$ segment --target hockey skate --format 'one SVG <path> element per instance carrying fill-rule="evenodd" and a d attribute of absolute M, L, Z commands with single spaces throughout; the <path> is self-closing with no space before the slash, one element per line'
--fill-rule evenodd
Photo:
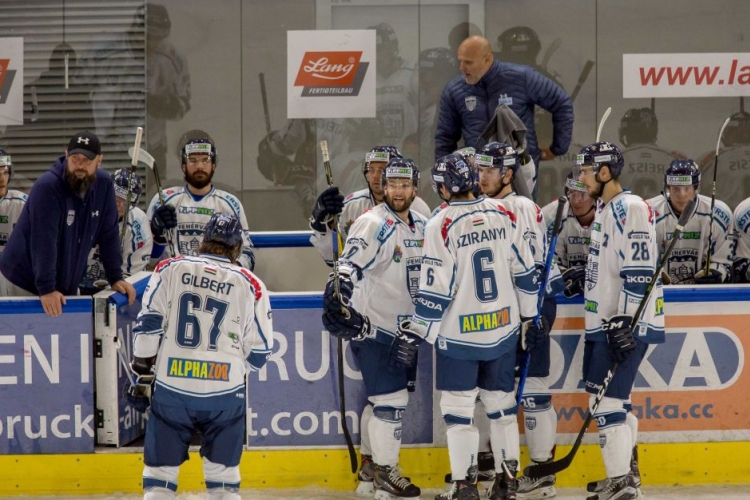
<path fill-rule="evenodd" d="M 641 484 L 641 480 L 638 461 L 638 446 L 636 445 L 632 448 L 631 461 L 630 465 L 632 474 L 634 476 L 634 480 L 636 488 L 640 488 Z"/>
<path fill-rule="evenodd" d="M 373 480 L 374 478 L 374 469 L 371 455 L 361 455 L 361 460 L 360 469 L 358 473 L 358 485 L 355 493 L 359 496 L 371 496 L 374 492 Z"/>
<path fill-rule="evenodd" d="M 518 462 L 514 460 L 502 461 L 502 470 L 496 474 L 489 496 L 490 500 L 516 500 L 517 496 L 518 481 L 516 477 L 518 466 Z"/>
<path fill-rule="evenodd" d="M 483 452 L 478 452 L 477 463 L 479 469 L 477 477 L 477 481 L 480 483 L 491 483 L 494 479 L 495 475 L 494 466 L 494 456 L 492 451 L 487 451 Z M 452 477 L 451 473 L 445 474 L 445 484 L 452 483 Z M 489 484 L 486 485 L 489 489 Z"/>
<path fill-rule="evenodd" d="M 635 481 L 632 473 L 615 478 L 607 478 L 603 480 L 588 483 L 587 490 L 591 493 L 586 500 L 633 500 L 637 499 L 639 495 L 638 490 L 635 485 Z"/>
<path fill-rule="evenodd" d="M 480 498 L 479 492 L 475 483 L 469 480 L 452 481 L 450 489 L 442 493 L 435 496 L 435 500 L 479 500 Z"/>
<path fill-rule="evenodd" d="M 397 466 L 390 467 L 373 464 L 374 476 L 373 484 L 375 493 L 375 500 L 389 500 L 401 498 L 405 498 L 418 499 L 421 493 L 420 488 L 411 483 L 409 479 L 402 476 Z"/>
<path fill-rule="evenodd" d="M 537 478 L 533 478 L 522 476 L 518 479 L 518 483 L 517 498 L 521 500 L 528 500 L 552 498 L 556 496 L 556 491 L 554 486 L 556 481 L 556 476 L 553 474 Z"/>

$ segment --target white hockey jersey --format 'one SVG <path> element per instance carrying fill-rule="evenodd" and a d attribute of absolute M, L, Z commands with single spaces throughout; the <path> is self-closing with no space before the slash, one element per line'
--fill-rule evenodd
<path fill-rule="evenodd" d="M 340 223 L 339 228 L 342 234 L 343 240 L 346 240 L 350 229 L 356 219 L 366 211 L 377 205 L 368 188 L 366 188 L 347 195 L 344 201 L 344 207 L 339 219 Z M 333 241 L 330 233 L 312 230 L 310 242 L 319 252 L 327 264 L 331 267 L 333 260 Z M 411 209 L 426 218 L 430 217 L 430 210 L 426 203 L 417 195 L 412 204 Z"/>
<path fill-rule="evenodd" d="M 591 226 L 584 227 L 573 213 L 570 205 L 567 201 L 563 210 L 563 216 L 555 249 L 556 261 L 561 271 L 579 267 L 585 267 L 588 257 Z M 558 204 L 557 200 L 554 201 L 542 208 L 549 234 L 551 233 Z"/>
<path fill-rule="evenodd" d="M 414 68 L 403 60 L 401 65 L 397 70 L 387 77 L 378 72 L 376 76 L 376 113 L 378 119 L 384 127 L 384 136 L 381 142 L 385 144 L 392 144 L 402 149 L 404 138 L 417 131 L 418 121 L 418 114 L 415 104 L 418 97 L 412 87 L 412 76 L 414 72 Z"/>
<path fill-rule="evenodd" d="M 247 231 L 248 225 L 244 209 L 238 198 L 227 192 L 213 187 L 209 193 L 201 197 L 191 194 L 187 186 L 179 186 L 164 190 L 165 204 L 175 206 L 178 224 L 176 228 L 172 230 L 172 236 L 177 252 L 181 255 L 196 255 L 203 238 L 204 226 L 215 212 L 221 212 L 231 214 L 238 217 L 244 230 L 244 243 L 239 261 L 247 270 L 252 267 L 250 255 L 252 244 Z M 157 193 L 153 198 L 148 208 L 147 213 L 149 220 L 153 217 L 154 212 L 161 204 Z M 172 255 L 168 245 L 162 258 Z"/>
<path fill-rule="evenodd" d="M 736 208 L 742 201 L 750 196 L 750 145 L 738 145 L 720 149 L 719 154 L 716 182 L 716 193 L 730 208 Z M 713 178 L 715 151 L 711 151 L 703 156 L 699 161 L 703 179 L 704 190 L 710 195 L 710 189 Z"/>
<path fill-rule="evenodd" d="M 122 248 L 122 270 L 125 275 L 129 276 L 141 271 L 145 270 L 150 261 L 153 242 L 149 220 L 145 213 L 139 207 L 131 207 L 128 216 Z M 99 248 L 97 244 L 90 252 L 84 280 L 89 280 L 93 281 L 106 279 L 104 267 L 99 254 Z M 122 225 L 122 220 L 118 223 Z"/>
<path fill-rule="evenodd" d="M 530 246 L 516 222 L 516 217 L 505 200 L 482 199 L 455 201 L 428 221 L 425 235 L 419 293 L 413 321 L 418 331 L 424 330 L 425 338 L 448 356 L 461 359 L 492 360 L 516 348 L 521 317 L 534 317 L 537 313 L 538 274 Z"/>
<path fill-rule="evenodd" d="M 585 303 L 585 331 L 587 340 L 606 341 L 606 335 L 601 328 L 602 323 L 617 315 L 629 315 L 634 316 L 649 283 L 655 272 L 659 258 L 653 210 L 645 201 L 627 191 L 622 191 L 606 204 L 598 199 L 595 218 L 592 225 L 584 293 Z M 664 319 L 662 282 L 658 279 L 642 315 L 635 334 L 636 338 L 647 343 L 664 343 Z"/>
<path fill-rule="evenodd" d="M 19 218 L 25 203 L 28 197 L 25 193 L 13 189 L 9 189 L 4 197 L 0 198 L 0 254 L 1 254 Z"/>
<path fill-rule="evenodd" d="M 404 222 L 384 203 L 364 213 L 352 226 L 345 246 L 346 250 L 339 262 L 339 270 L 350 275 L 358 288 L 352 299 L 354 307 L 360 312 L 368 316 L 373 326 L 372 337 L 382 343 L 391 344 L 400 320 L 409 318 L 414 311 L 414 304 L 418 290 L 426 218 L 410 209 L 411 224 Z"/>
<path fill-rule="evenodd" d="M 663 190 L 665 181 L 665 172 L 673 159 L 685 159 L 686 157 L 680 153 L 666 151 L 653 144 L 633 144 L 622 152 L 626 162 L 619 179 L 621 186 L 644 199 L 648 199 L 658 195 Z"/>
<path fill-rule="evenodd" d="M 158 354 L 156 362 L 156 387 L 154 395 L 160 402 L 200 410 L 215 410 L 232 408 L 245 404 L 245 378 L 248 370 L 258 370 L 263 367 L 273 348 L 273 330 L 269 297 L 265 285 L 252 272 L 232 264 L 226 258 L 210 255 L 181 256 L 163 261 L 156 267 L 144 294 L 134 333 L 133 356 L 148 358 Z"/>
<path fill-rule="evenodd" d="M 738 205 L 734 212 L 735 229 L 737 238 L 735 251 L 733 257 L 734 263 L 737 265 L 750 261 L 750 198 L 747 198 Z"/>
<path fill-rule="evenodd" d="M 698 201 L 676 244 L 664 268 L 671 280 L 671 284 L 694 284 L 694 275 L 699 271 L 705 269 L 709 232 L 711 232 L 711 269 L 717 270 L 725 280 L 730 271 L 733 242 L 730 234 L 734 226 L 732 213 L 724 202 L 715 199 L 713 223 L 713 230 L 709 229 L 711 198 L 698 194 Z M 647 201 L 654 211 L 656 222 L 656 239 L 661 254 L 670 243 L 673 232 L 679 219 L 664 195 L 660 195 Z"/>

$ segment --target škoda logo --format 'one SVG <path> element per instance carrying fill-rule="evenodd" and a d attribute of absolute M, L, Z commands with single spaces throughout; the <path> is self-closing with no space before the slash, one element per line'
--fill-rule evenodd
<path fill-rule="evenodd" d="M 339 95 L 354 96 L 358 95 L 368 67 L 370 63 L 361 61 L 362 51 L 323 51 L 321 52 L 306 52 L 301 62 L 295 81 L 294 86 L 303 88 L 301 96 L 320 96 Z"/>

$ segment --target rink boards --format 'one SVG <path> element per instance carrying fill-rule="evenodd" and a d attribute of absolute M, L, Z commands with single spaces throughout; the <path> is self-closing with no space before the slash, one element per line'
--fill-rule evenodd
<path fill-rule="evenodd" d="M 70 298 L 61 318 L 46 318 L 37 299 L 5 299 L 0 304 L 0 494 L 99 493 L 140 490 L 141 454 L 121 447 L 142 434 L 143 418 L 124 403 L 121 390 L 126 381 L 116 347 L 128 358 L 131 329 L 140 304 L 127 306 L 121 296 L 105 293 L 93 298 Z M 750 466 L 742 457 L 750 456 L 750 376 L 744 368 L 744 353 L 750 333 L 750 287 L 740 286 L 665 289 L 667 343 L 650 348 L 635 384 L 633 405 L 640 422 L 639 437 L 644 484 L 750 483 Z M 354 484 L 340 426 L 335 342 L 331 342 L 320 321 L 320 294 L 277 294 L 272 297 L 276 348 L 265 370 L 251 375 L 248 385 L 248 448 L 242 461 L 243 487 L 301 487 L 309 484 L 345 490 Z M 432 351 L 426 345 L 420 358 L 417 390 L 404 417 L 402 466 L 418 485 L 438 487 L 449 467 L 437 396 L 433 394 Z M 557 457 L 566 453 L 582 423 L 587 398 L 580 390 L 581 332 L 583 325 L 581 300 L 561 301 L 553 334 L 551 381 L 559 420 Z M 579 486 L 604 475 L 595 429 L 587 437 L 571 468 L 557 477 L 560 486 Z M 359 413 L 365 402 L 361 378 L 355 362 L 347 348 L 345 368 L 348 422 L 355 442 L 359 442 Z M 181 471 L 180 490 L 202 489 L 200 461 L 196 454 Z M 145 275 L 132 278 L 140 294 L 145 286 Z"/>

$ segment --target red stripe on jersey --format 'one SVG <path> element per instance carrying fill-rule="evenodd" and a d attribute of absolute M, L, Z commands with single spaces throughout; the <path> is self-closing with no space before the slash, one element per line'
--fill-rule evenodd
<path fill-rule="evenodd" d="M 535 204 L 536 211 L 536 215 L 537 223 L 541 223 L 543 217 L 541 209 L 538 205 Z"/>
<path fill-rule="evenodd" d="M 249 280 L 252 287 L 254 291 L 254 297 L 256 302 L 259 301 L 262 296 L 262 289 L 259 282 L 255 279 L 254 275 L 245 269 L 240 267 L 240 272 Z"/>
<path fill-rule="evenodd" d="M 441 235 L 444 241 L 445 246 L 447 247 L 448 234 L 448 228 L 453 221 L 449 218 L 446 218 L 441 229 Z"/>
<path fill-rule="evenodd" d="M 498 204 L 497 206 L 500 212 L 505 214 L 510 218 L 513 223 L 516 223 L 516 218 L 515 214 L 511 211 L 506 209 L 502 205 Z"/>
<path fill-rule="evenodd" d="M 164 267 L 175 261 L 180 260 L 184 258 L 185 257 L 181 255 L 176 257 L 166 259 L 162 261 L 157 264 L 154 270 L 155 273 L 159 273 Z"/>

